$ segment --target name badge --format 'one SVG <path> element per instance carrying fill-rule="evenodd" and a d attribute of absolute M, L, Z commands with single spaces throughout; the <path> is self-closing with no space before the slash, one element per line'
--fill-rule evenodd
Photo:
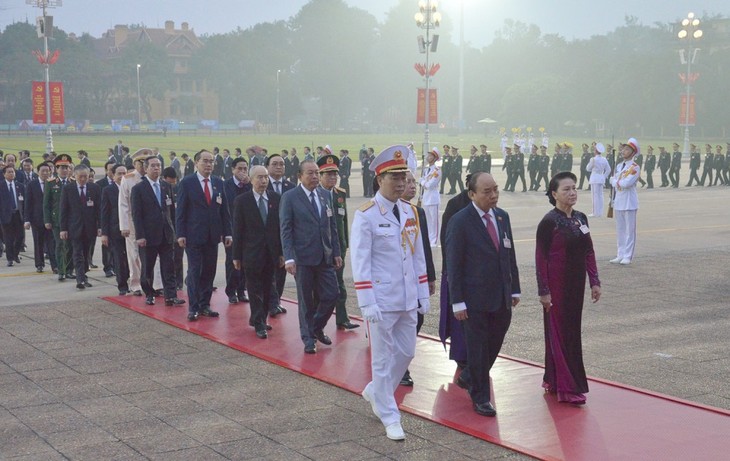
<path fill-rule="evenodd" d="M 328 207 L 326 209 L 326 214 L 328 218 L 331 218 L 333 215 L 332 209 Z"/>
<path fill-rule="evenodd" d="M 94 206 L 94 202 L 92 200 L 88 200 L 87 202 L 87 206 L 90 207 Z"/>
<path fill-rule="evenodd" d="M 512 248 L 511 241 L 506 235 L 505 236 L 503 239 L 503 244 L 504 248 L 509 249 L 511 249 Z"/>
<path fill-rule="evenodd" d="M 588 234 L 590 231 L 587 225 L 585 224 L 584 224 L 580 226 L 580 229 L 583 234 Z"/>
<path fill-rule="evenodd" d="M 219 205 L 222 204 L 222 195 L 219 194 L 216 198 L 216 201 Z"/>
<path fill-rule="evenodd" d="M 165 201 L 165 202 L 167 206 L 171 206 L 172 205 L 172 201 L 170 197 L 167 197 Z"/>
<path fill-rule="evenodd" d="M 338 210 L 338 214 L 342 216 L 346 215 L 345 214 L 345 209 L 343 208 L 339 208 Z"/>
<path fill-rule="evenodd" d="M 388 228 L 392 226 L 388 223 L 382 223 L 378 225 L 380 226 L 378 227 L 388 227 Z"/>
<path fill-rule="evenodd" d="M 22 194 L 18 194 L 17 196 L 17 200 L 19 201 L 23 201 L 24 199 Z"/>

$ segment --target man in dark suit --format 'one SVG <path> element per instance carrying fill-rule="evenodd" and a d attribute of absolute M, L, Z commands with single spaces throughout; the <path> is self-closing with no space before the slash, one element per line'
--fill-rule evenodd
<path fill-rule="evenodd" d="M 177 192 L 179 174 L 174 167 L 170 166 L 163 170 L 162 175 L 162 179 L 170 185 L 172 196 L 173 206 L 169 208 L 172 225 L 176 225 L 176 220 Z M 174 261 L 176 288 L 178 290 L 182 290 L 184 281 L 183 268 L 184 249 L 177 242 L 177 237 L 173 246 L 174 250 Z"/>
<path fill-rule="evenodd" d="M 16 172 L 14 165 L 6 165 L 3 169 L 3 173 L 4 179 L 0 188 L 0 221 L 7 260 L 7 266 L 11 267 L 16 263 L 20 263 L 19 255 L 23 242 L 22 237 L 24 233 L 23 226 L 23 218 L 25 194 L 25 190 L 24 185 L 19 183 L 15 180 Z"/>
<path fill-rule="evenodd" d="M 228 149 L 223 149 L 223 167 L 222 178 L 225 180 L 232 178 L 232 162 L 233 158 L 232 158 Z"/>
<path fill-rule="evenodd" d="M 469 191 L 473 206 L 468 206 L 455 214 L 448 223 L 446 239 L 446 253 L 449 292 L 455 317 L 462 322 L 465 331 L 468 363 L 466 368 L 457 379 L 457 384 L 469 390 L 474 409 L 479 415 L 496 416 L 496 411 L 491 403 L 489 372 L 496 359 L 511 321 L 512 308 L 519 303 L 520 287 L 509 217 L 506 212 L 496 207 L 500 190 L 492 176 L 486 173 L 477 173 L 470 182 Z"/>
<path fill-rule="evenodd" d="M 226 247 L 232 244 L 232 232 L 229 212 L 225 197 L 223 181 L 219 177 L 212 176 L 214 161 L 213 154 L 203 149 L 195 155 L 197 173 L 182 179 L 179 184 L 176 213 L 176 229 L 179 245 L 186 249 L 188 262 L 187 283 L 189 302 L 188 321 L 196 321 L 199 316 L 218 317 L 219 313 L 210 309 L 210 302 L 217 265 L 218 245 L 223 240 Z"/>
<path fill-rule="evenodd" d="M 26 230 L 31 229 L 34 243 L 34 254 L 36 271 L 40 273 L 44 271 L 45 261 L 44 255 L 48 252 L 52 269 L 56 269 L 55 256 L 55 245 L 53 245 L 53 235 L 51 230 L 45 228 L 43 216 L 43 195 L 46 182 L 50 176 L 51 164 L 44 162 L 38 165 L 38 177 L 26 185 L 24 217 L 25 227 Z"/>
<path fill-rule="evenodd" d="M 100 188 L 102 192 L 102 198 L 104 189 L 114 183 L 113 172 L 113 168 L 116 163 L 113 161 L 107 161 L 104 166 L 105 175 L 95 182 Z M 111 253 L 108 247 L 102 244 L 102 256 L 103 270 L 107 278 L 110 278 L 114 276 L 114 266 Z M 95 246 L 95 238 L 89 251 L 90 257 L 90 261 L 93 261 L 94 250 Z"/>
<path fill-rule="evenodd" d="M 253 189 L 243 193 L 236 198 L 233 207 L 234 236 L 232 253 L 234 268 L 247 272 L 247 284 L 249 291 L 251 314 L 250 323 L 255 329 L 257 337 L 266 339 L 271 326 L 266 323 L 270 302 L 270 298 L 273 294 L 271 288 L 273 284 L 275 269 L 284 265 L 279 230 L 279 195 L 268 190 L 267 186 L 269 178 L 267 170 L 261 166 L 254 166 L 251 171 Z"/>
<path fill-rule="evenodd" d="M 64 187 L 61 195 L 60 210 L 60 238 L 64 240 L 71 240 L 73 249 L 73 259 L 76 272 L 77 289 L 82 289 L 93 286 L 88 282 L 86 274 L 88 270 L 90 243 L 97 235 L 101 235 L 100 217 L 101 199 L 101 190 L 97 185 L 89 181 L 89 168 L 84 165 L 77 165 L 74 169 L 74 175 L 77 183 L 71 183 Z"/>
<path fill-rule="evenodd" d="M 78 165 L 84 165 L 91 169 L 91 165 L 90 161 L 88 157 L 88 153 L 84 150 L 78 150 L 77 155 L 79 160 Z"/>
<path fill-rule="evenodd" d="M 16 171 L 16 181 L 26 186 L 33 180 L 38 178 L 38 176 L 33 170 L 33 160 L 29 158 L 26 158 L 21 161 L 21 168 Z"/>
<path fill-rule="evenodd" d="M 224 186 L 224 191 L 229 210 L 230 217 L 233 217 L 233 204 L 238 196 L 252 189 L 249 174 L 247 160 L 242 157 L 238 157 L 232 160 L 232 170 L 233 176 L 225 181 Z M 245 292 L 246 288 L 246 279 L 244 270 L 234 268 L 233 259 L 232 247 L 225 247 L 226 257 L 225 265 L 226 277 L 226 286 L 225 291 L 229 300 L 229 304 L 236 304 L 239 302 L 249 302 L 249 299 Z"/>
<path fill-rule="evenodd" d="M 340 160 L 339 173 L 340 181 L 339 186 L 346 191 L 346 198 L 350 198 L 350 193 L 349 178 L 351 174 L 352 160 L 349 156 L 349 151 L 346 149 L 341 149 L 340 152 Z"/>
<path fill-rule="evenodd" d="M 222 179 L 224 174 L 224 160 L 220 153 L 218 147 L 214 147 L 213 151 L 214 157 L 214 163 L 213 170 L 212 174 L 217 177 Z"/>
<path fill-rule="evenodd" d="M 117 286 L 120 295 L 126 295 L 129 291 L 129 287 L 128 282 L 130 274 L 127 255 L 125 238 L 121 233 L 119 222 L 118 202 L 119 198 L 119 186 L 127 171 L 123 164 L 114 164 L 112 167 L 113 179 L 113 184 L 102 190 L 101 219 L 102 234 L 101 239 L 103 246 L 109 248 L 116 278 Z"/>
<path fill-rule="evenodd" d="M 122 142 L 123 141 L 119 139 L 117 143 L 113 149 L 113 155 L 116 163 L 120 164 L 123 163 L 124 157 L 127 152 L 124 151 L 124 147 Z"/>
<path fill-rule="evenodd" d="M 299 165 L 300 161 L 297 155 L 297 151 L 295 147 L 292 147 L 291 151 L 291 155 L 290 164 L 291 162 L 290 171 L 290 175 L 288 175 L 289 181 L 293 183 L 295 186 L 298 185 L 298 177 Z"/>
<path fill-rule="evenodd" d="M 334 309 L 338 293 L 335 269 L 339 268 L 342 264 L 334 214 L 328 199 L 317 187 L 319 183 L 319 170 L 315 162 L 310 160 L 300 163 L 299 174 L 300 185 L 282 195 L 280 207 L 280 231 L 286 270 L 296 278 L 299 307 L 300 333 L 305 346 L 304 351 L 310 354 L 316 353 L 316 340 L 328 346 L 332 341 L 323 331 Z M 319 304 L 314 306 L 313 299 L 315 290 L 319 296 Z"/>
<path fill-rule="evenodd" d="M 139 247 L 139 251 L 141 263 L 141 285 L 146 297 L 146 305 L 155 305 L 155 289 L 153 288 L 154 268 L 158 255 L 160 260 L 160 269 L 166 306 L 177 306 L 185 303 L 177 297 L 174 267 L 174 251 L 173 247 L 175 234 L 169 211 L 173 206 L 172 193 L 168 183 L 160 180 L 161 172 L 161 163 L 155 155 L 145 160 L 145 175 L 139 183 L 132 187 L 131 194 L 132 215 L 135 231 L 136 242 Z"/>
<path fill-rule="evenodd" d="M 193 174 L 195 171 L 195 166 L 193 160 L 189 158 L 188 154 L 186 153 L 182 153 L 181 157 L 184 163 L 183 173 L 183 177 L 186 177 Z"/>
<path fill-rule="evenodd" d="M 181 178 L 182 176 L 182 170 L 180 161 L 177 157 L 177 155 L 174 151 L 170 151 L 169 154 L 170 161 L 170 165 L 174 170 L 176 174 L 176 178 Z"/>
<path fill-rule="evenodd" d="M 269 176 L 267 191 L 276 193 L 280 196 L 286 192 L 294 188 L 295 184 L 288 180 L 284 175 L 285 164 L 282 156 L 278 154 L 273 154 L 265 160 L 264 165 L 267 168 Z M 285 268 L 277 266 L 275 272 L 274 283 L 272 289 L 274 290 L 270 298 L 269 315 L 273 317 L 279 314 L 288 312 L 281 304 L 280 300 L 283 294 L 287 272 Z"/>

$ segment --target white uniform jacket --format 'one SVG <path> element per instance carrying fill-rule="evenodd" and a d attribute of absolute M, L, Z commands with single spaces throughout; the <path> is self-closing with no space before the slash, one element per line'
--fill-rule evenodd
<path fill-rule="evenodd" d="M 417 211 L 410 203 L 399 199 L 397 204 L 400 215 L 400 224 L 392 212 L 393 204 L 377 193 L 375 197 L 361 206 L 356 212 L 351 227 L 350 242 L 352 270 L 359 308 L 377 304 L 382 312 L 406 311 L 418 308 L 418 300 L 429 297 L 425 258 Z"/>
<path fill-rule="evenodd" d="M 131 188 L 141 181 L 142 176 L 138 171 L 134 170 L 128 173 L 123 177 L 120 185 L 118 201 L 119 226 L 121 231 L 130 230 L 130 237 L 134 237 L 135 233 L 134 224 L 132 220 L 131 199 Z"/>
<path fill-rule="evenodd" d="M 640 168 L 638 164 L 632 160 L 627 160 L 616 165 L 614 174 L 611 178 L 611 183 L 615 190 L 615 196 L 613 202 L 613 208 L 618 211 L 635 210 L 639 209 L 638 196 L 636 186 L 640 173 Z"/>
<path fill-rule="evenodd" d="M 424 170 L 424 174 L 420 179 L 420 184 L 423 188 L 423 192 L 421 201 L 422 205 L 440 205 L 440 199 L 439 188 L 441 176 L 441 168 L 435 165 L 431 165 Z"/>
<path fill-rule="evenodd" d="M 604 184 L 606 179 L 611 172 L 609 163 L 605 158 L 599 155 L 595 155 L 597 156 L 592 157 L 586 167 L 586 171 L 591 173 L 589 180 L 589 184 Z"/>

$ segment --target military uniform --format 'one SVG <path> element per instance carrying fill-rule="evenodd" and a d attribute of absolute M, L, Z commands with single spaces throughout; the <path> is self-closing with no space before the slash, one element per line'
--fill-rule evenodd
<path fill-rule="evenodd" d="M 522 192 L 527 192 L 525 177 L 525 173 L 524 154 L 519 150 L 515 153 L 513 161 L 514 177 L 512 187 L 513 192 L 518 179 L 522 181 L 523 188 Z"/>
<path fill-rule="evenodd" d="M 529 190 L 536 190 L 540 186 L 537 182 L 537 176 L 539 169 L 539 158 L 535 149 L 534 148 L 528 159 L 527 168 L 528 173 L 530 180 L 530 186 Z"/>
<path fill-rule="evenodd" d="M 435 155 L 434 165 L 430 165 L 424 170 L 423 175 L 419 180 L 422 190 L 421 204 L 425 212 L 429 233 L 429 241 L 431 246 L 437 246 L 439 242 L 439 210 L 440 202 L 439 185 L 442 175 L 441 168 L 435 164 L 439 158 L 439 153 L 436 147 L 428 154 Z"/>
<path fill-rule="evenodd" d="M 617 232 L 617 257 L 611 260 L 611 263 L 624 265 L 629 264 L 633 261 L 636 236 L 636 219 L 639 206 L 636 184 L 640 175 L 640 168 L 632 158 L 616 165 L 614 174 L 610 179 L 615 191 L 613 203 Z M 626 143 L 633 148 L 635 153 L 639 152 L 638 142 L 634 138 L 630 138 Z"/>
<path fill-rule="evenodd" d="M 514 173 L 514 156 L 512 152 L 511 148 L 507 147 L 505 155 L 503 162 L 502 171 L 505 171 L 507 177 L 503 191 L 513 191 L 513 180 L 515 180 Z"/>
<path fill-rule="evenodd" d="M 541 154 L 538 160 L 538 173 L 536 181 L 535 190 L 539 190 L 541 182 L 545 182 L 545 189 L 547 190 L 549 184 L 549 180 L 548 175 L 550 163 L 550 158 L 547 154 L 546 146 L 541 146 Z"/>
<path fill-rule="evenodd" d="M 405 436 L 400 425 L 400 413 L 393 394 L 415 353 L 416 337 L 417 311 L 424 314 L 430 309 L 427 274 L 423 241 L 420 234 L 419 220 L 416 208 L 405 200 L 389 201 L 379 191 L 373 199 L 366 202 L 356 211 L 352 226 L 351 245 L 352 272 L 359 306 L 365 318 L 370 322 L 372 380 L 361 393 L 384 425 L 389 439 L 402 440 Z M 404 156 L 407 151 L 407 146 L 393 146 L 381 152 L 371 166 L 376 175 L 405 172 L 407 168 Z"/>
<path fill-rule="evenodd" d="M 616 153 L 612 145 L 608 144 L 606 150 L 606 159 L 611 169 L 612 172 L 615 167 L 616 161 Z M 607 177 L 605 186 L 610 187 L 609 177 L 608 179 Z"/>
<path fill-rule="evenodd" d="M 706 152 L 703 167 L 703 173 L 700 181 L 700 185 L 703 186 L 705 185 L 705 179 L 709 176 L 709 181 L 708 185 L 712 187 L 713 179 L 714 159 L 714 155 L 711 150 L 711 146 L 707 145 L 706 148 Z"/>
<path fill-rule="evenodd" d="M 689 165 L 690 171 L 690 178 L 685 187 L 691 187 L 694 180 L 698 186 L 700 184 L 700 177 L 699 179 L 698 171 L 701 165 L 701 154 L 696 150 L 696 146 L 692 143 L 691 149 Z"/>
<path fill-rule="evenodd" d="M 347 296 L 347 291 L 344 280 L 345 259 L 346 253 L 349 248 L 349 227 L 346 201 L 347 193 L 345 189 L 336 186 L 332 192 L 333 198 L 333 202 L 332 207 L 335 212 L 340 249 L 343 262 L 342 266 L 336 271 L 339 293 L 336 305 L 336 323 L 339 328 L 345 328 L 344 326 L 350 324 L 350 320 L 346 310 Z"/>
<path fill-rule="evenodd" d="M 444 192 L 444 187 L 446 183 L 447 178 L 449 178 L 451 174 L 452 168 L 452 158 L 449 153 L 446 149 L 442 160 L 441 171 L 441 175 L 442 173 L 439 192 L 441 194 L 445 193 Z"/>
<path fill-rule="evenodd" d="M 672 184 L 672 187 L 677 188 L 679 187 L 681 164 L 682 158 L 682 153 L 678 149 L 679 146 L 675 144 L 674 150 L 672 154 L 669 175 L 670 180 Z"/>
<path fill-rule="evenodd" d="M 350 197 L 350 193 L 349 178 L 351 174 L 351 169 L 352 161 L 349 155 L 343 155 L 340 161 L 339 173 L 340 179 L 339 187 L 340 187 L 345 191 L 347 199 Z"/>
<path fill-rule="evenodd" d="M 656 167 L 656 160 L 657 162 L 656 156 L 653 152 L 653 147 L 649 146 L 647 155 L 645 163 L 646 179 L 647 185 L 647 189 L 653 189 L 654 187 L 652 174 Z"/>
<path fill-rule="evenodd" d="M 449 195 L 456 194 L 456 185 L 460 186 L 459 187 L 459 192 L 464 191 L 464 185 L 462 180 L 463 166 L 463 158 L 456 147 L 452 147 L 452 149 L 455 153 L 452 158 L 449 180 L 450 188 Z"/>
<path fill-rule="evenodd" d="M 717 185 L 719 179 L 720 185 L 726 185 L 726 181 L 724 177 L 725 162 L 726 160 L 725 156 L 722 153 L 722 147 L 718 145 L 717 147 L 717 151 L 714 156 L 715 179 L 712 185 Z"/>
<path fill-rule="evenodd" d="M 71 184 L 75 186 L 76 183 L 67 178 L 65 181 L 57 177 L 46 181 L 44 188 L 43 205 L 44 222 L 46 225 L 51 224 L 55 243 L 55 252 L 58 270 L 58 280 L 61 281 L 67 278 L 73 278 L 72 247 L 70 240 L 62 240 L 60 237 L 60 203 L 62 194 L 62 190 L 65 184 Z M 61 165 L 67 165 L 72 168 L 71 157 L 66 154 L 61 154 L 55 158 L 54 165 L 57 167 Z"/>
<path fill-rule="evenodd" d="M 660 154 L 658 164 L 660 170 L 661 176 L 661 183 L 660 187 L 666 187 L 669 185 L 668 172 L 671 162 L 671 155 L 662 147 L 660 147 Z"/>
<path fill-rule="evenodd" d="M 585 169 L 593 156 L 588 150 L 589 146 L 587 144 L 583 144 L 582 149 L 583 147 L 583 152 L 581 156 L 580 171 L 580 176 L 578 189 L 582 189 L 585 179 L 588 175 L 588 171 Z"/>
<path fill-rule="evenodd" d="M 491 173 L 492 162 L 492 158 L 491 154 L 487 150 L 487 145 L 480 145 L 481 153 L 481 159 L 479 167 L 480 167 L 479 171 L 485 172 L 487 173 Z"/>

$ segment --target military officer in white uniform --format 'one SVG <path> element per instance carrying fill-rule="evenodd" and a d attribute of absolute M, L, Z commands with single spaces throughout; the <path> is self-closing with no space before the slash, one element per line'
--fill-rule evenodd
<path fill-rule="evenodd" d="M 118 207 L 120 231 L 125 238 L 126 249 L 130 274 L 129 286 L 130 292 L 141 297 L 142 293 L 140 280 L 141 272 L 141 264 L 139 256 L 139 247 L 136 242 L 134 224 L 132 220 L 131 199 L 131 188 L 140 182 L 144 172 L 144 163 L 147 158 L 154 156 L 153 150 L 147 148 L 143 148 L 135 152 L 132 156 L 134 169 L 123 177 L 119 188 Z M 154 268 L 154 276 L 153 287 L 157 292 L 162 286 L 161 276 L 158 263 Z"/>
<path fill-rule="evenodd" d="M 603 186 L 607 176 L 611 174 L 611 169 L 606 159 L 601 155 L 605 153 L 605 146 L 601 143 L 597 143 L 594 147 L 594 156 L 589 161 L 586 167 L 586 171 L 590 173 L 589 182 L 591 190 L 593 209 L 593 213 L 588 217 L 602 217 L 604 206 L 604 195 Z"/>
<path fill-rule="evenodd" d="M 407 147 L 402 145 L 388 147 L 377 156 L 370 166 L 380 187 L 374 198 L 362 205 L 355 214 L 350 235 L 352 269 L 358 302 L 363 318 L 370 323 L 372 380 L 362 392 L 364 399 L 370 403 L 373 411 L 385 426 L 387 437 L 392 440 L 403 440 L 405 435 L 400 423 L 401 419 L 394 393 L 415 353 L 417 313 L 426 314 L 430 306 L 425 258 L 417 211 L 411 204 L 400 199 L 406 185 Z"/>
<path fill-rule="evenodd" d="M 624 161 L 616 164 L 614 175 L 610 179 L 614 192 L 613 206 L 615 215 L 617 232 L 617 257 L 609 261 L 615 264 L 627 265 L 631 263 L 634 255 L 636 235 L 636 226 L 637 212 L 639 205 L 636 184 L 640 174 L 640 166 L 634 161 L 634 157 L 640 150 L 638 142 L 635 138 L 630 138 L 620 151 Z"/>
<path fill-rule="evenodd" d="M 439 209 L 440 201 L 439 186 L 442 173 L 440 167 L 435 164 L 439 160 L 440 156 L 437 146 L 428 153 L 427 159 L 428 165 L 420 179 L 420 184 L 422 188 L 422 193 L 421 204 L 425 211 L 429 232 L 429 240 L 432 247 L 438 246 L 439 240 Z"/>

